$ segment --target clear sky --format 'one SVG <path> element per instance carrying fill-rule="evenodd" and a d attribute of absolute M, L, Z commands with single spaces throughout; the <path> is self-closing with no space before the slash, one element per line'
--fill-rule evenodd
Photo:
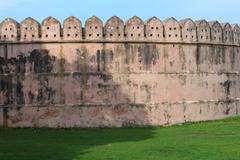
<path fill-rule="evenodd" d="M 169 17 L 174 17 L 179 20 L 185 18 L 191 18 L 194 20 L 201 19 L 214 20 L 218 20 L 221 22 L 227 22 L 236 23 L 240 24 L 240 0 L 0 0 L 0 21 L 8 17 L 12 17 L 18 21 L 22 21 L 26 17 L 30 16 L 34 18 L 40 22 L 45 18 L 50 15 L 55 17 L 62 22 L 66 18 L 71 15 L 78 17 L 81 21 L 85 21 L 89 16 L 95 15 L 99 17 L 104 21 L 114 15 L 121 17 L 124 20 L 126 20 L 132 16 L 136 15 L 140 17 L 145 20 L 152 16 L 157 16 L 162 20 Z"/>

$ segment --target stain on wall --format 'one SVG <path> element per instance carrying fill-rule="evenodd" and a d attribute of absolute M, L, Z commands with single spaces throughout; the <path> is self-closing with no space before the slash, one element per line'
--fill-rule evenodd
<path fill-rule="evenodd" d="M 128 126 L 161 125 L 180 123 L 203 120 L 217 119 L 238 114 L 239 106 L 239 65 L 235 59 L 239 59 L 238 48 L 231 46 L 194 45 L 130 43 L 119 43 L 115 44 L 107 43 L 65 43 L 61 44 L 47 43 L 38 45 L 30 44 L 8 44 L 7 48 L 13 48 L 6 50 L 4 45 L 0 45 L 0 50 L 5 52 L 0 52 L 0 102 L 2 110 L 0 114 L 2 120 L 0 125 L 4 127 L 117 127 Z"/>

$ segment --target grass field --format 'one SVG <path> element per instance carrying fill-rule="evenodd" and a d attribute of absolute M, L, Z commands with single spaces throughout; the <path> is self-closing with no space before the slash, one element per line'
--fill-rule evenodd
<path fill-rule="evenodd" d="M 113 129 L 0 129 L 0 160 L 85 160 L 168 160 L 240 160 L 240 117 L 217 121 L 188 124 L 180 126 L 149 128 L 135 128 Z"/>

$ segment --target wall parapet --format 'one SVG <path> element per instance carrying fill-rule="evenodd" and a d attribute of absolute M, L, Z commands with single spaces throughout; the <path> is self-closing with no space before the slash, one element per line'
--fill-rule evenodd
<path fill-rule="evenodd" d="M 145 22 L 136 15 L 125 22 L 117 16 L 112 17 L 103 24 L 102 20 L 95 16 L 91 16 L 85 23 L 84 29 L 80 20 L 72 16 L 64 20 L 63 26 L 57 19 L 50 17 L 46 18 L 41 24 L 32 18 L 30 17 L 19 23 L 13 19 L 7 18 L 0 23 L 0 43 L 31 43 L 38 42 L 36 43 L 54 42 L 61 43 L 70 42 L 110 42 L 133 42 L 176 43 L 210 44 L 227 45 L 232 45 L 236 46 L 240 45 L 240 27 L 236 24 L 222 23 L 215 21 L 210 22 L 203 20 L 194 21 L 188 18 L 179 21 L 172 17 L 162 21 L 156 17 L 150 18 Z"/>

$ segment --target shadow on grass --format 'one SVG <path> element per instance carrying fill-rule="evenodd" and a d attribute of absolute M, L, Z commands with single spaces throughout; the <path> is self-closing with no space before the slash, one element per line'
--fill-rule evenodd
<path fill-rule="evenodd" d="M 240 141 L 240 133 L 239 129 L 240 125 L 240 117 L 235 117 L 222 120 L 197 123 L 190 123 L 179 126 L 175 125 L 170 127 L 142 128 L 119 128 L 111 129 L 107 128 L 97 129 L 0 129 L 0 160 L 41 160 L 45 159 L 54 160 L 86 160 L 125 159 L 159 159 L 163 160 L 167 159 L 171 160 L 180 159 L 198 159 L 202 157 L 207 160 L 231 159 L 238 160 Z"/>
<path fill-rule="evenodd" d="M 86 154 L 91 154 L 90 150 L 96 147 L 107 145 L 113 150 L 117 150 L 120 143 L 124 146 L 124 141 L 128 143 L 142 141 L 153 138 L 154 134 L 154 128 L 124 128 L 120 129 L 0 129 L 0 159 L 9 160 L 43 160 L 47 159 L 52 160 L 66 160 L 79 159 Z M 101 150 L 96 154 L 101 155 Z M 125 150 L 128 150 L 127 145 Z M 97 155 L 92 156 L 96 158 Z"/>

